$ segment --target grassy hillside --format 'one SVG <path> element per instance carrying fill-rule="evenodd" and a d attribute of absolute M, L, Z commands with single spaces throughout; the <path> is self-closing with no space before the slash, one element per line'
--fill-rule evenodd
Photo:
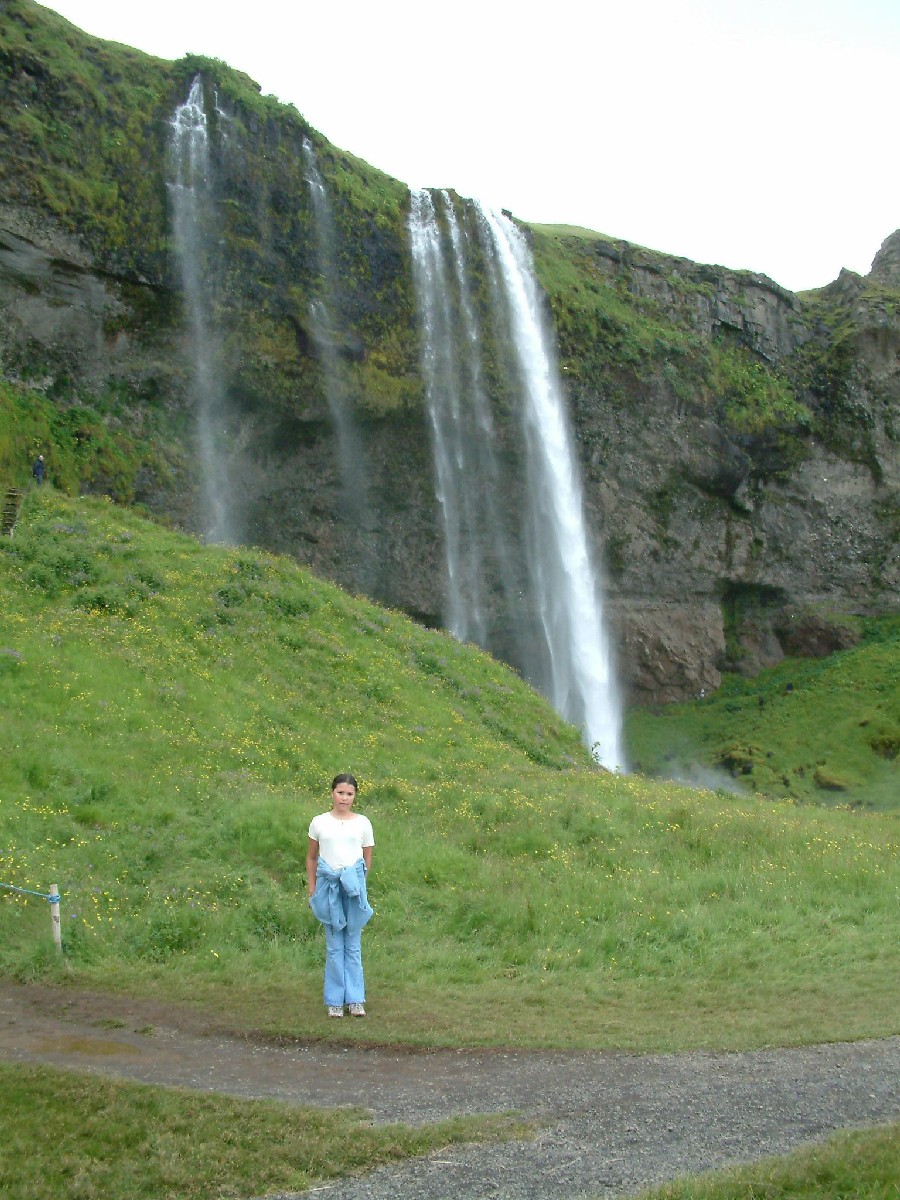
<path fill-rule="evenodd" d="M 156 477 L 169 481 L 183 473 L 183 458 L 167 438 L 162 414 L 152 409 L 135 410 L 114 391 L 82 403 L 58 405 L 52 397 L 25 385 L 0 381 L 0 479 L 20 487 L 30 482 L 32 464 L 38 453 L 45 452 L 51 480 L 58 489 L 76 494 L 84 482 L 124 504 L 135 499 L 136 480 L 142 472 L 152 472 Z"/>
<path fill-rule="evenodd" d="M 751 680 L 733 676 L 714 694 L 699 701 L 631 712 L 627 736 L 633 761 L 649 773 L 687 778 L 711 777 L 716 768 L 727 785 L 777 798 L 900 811 L 900 666 L 900 616 L 862 622 L 864 633 L 860 646 L 820 659 L 789 659 Z"/>
<path fill-rule="evenodd" d="M 0 544 L 0 685 L 4 750 L 0 768 L 0 881 L 41 890 L 58 881 L 64 893 L 65 966 L 54 960 L 45 901 L 6 892 L 0 899 L 0 971 L 21 978 L 41 977 L 190 1000 L 242 1024 L 293 1035 L 332 1036 L 321 1014 L 322 936 L 302 901 L 306 824 L 327 805 L 329 776 L 347 768 L 362 778 L 360 808 L 374 819 L 377 843 L 371 890 L 377 914 L 366 935 L 371 1018 L 341 1035 L 428 1044 L 604 1045 L 629 1047 L 742 1046 L 895 1033 L 898 1029 L 898 827 L 892 816 L 823 810 L 606 775 L 593 766 L 572 731 L 518 678 L 479 652 L 321 583 L 290 562 L 260 552 L 205 547 L 98 500 L 70 500 L 48 488 L 30 493 L 14 539 Z"/>

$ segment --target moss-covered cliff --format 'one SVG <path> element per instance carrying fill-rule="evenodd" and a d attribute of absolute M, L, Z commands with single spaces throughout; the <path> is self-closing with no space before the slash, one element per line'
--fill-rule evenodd
<path fill-rule="evenodd" d="M 763 277 L 675 259 L 581 231 L 537 229 L 537 258 L 550 298 L 584 456 L 595 526 L 604 530 L 612 594 L 626 614 L 643 608 L 643 620 L 622 616 L 632 676 L 666 699 L 716 687 L 721 665 L 749 672 L 778 661 L 784 651 L 823 653 L 843 644 L 838 613 L 880 611 L 896 604 L 898 577 L 898 402 L 900 398 L 900 278 L 889 268 L 900 234 L 888 239 L 867 279 L 848 274 L 819 292 L 795 296 Z"/>
<path fill-rule="evenodd" d="M 436 623 L 441 617 L 444 579 L 406 232 L 407 188 L 326 142 L 295 110 L 261 95 L 255 83 L 220 62 L 191 57 L 172 64 L 88 37 L 30 0 L 8 0 L 0 13 L 0 376 L 0 471 L 21 481 L 38 447 L 48 455 L 52 478 L 69 489 L 104 490 L 190 526 L 197 523 L 196 437 L 184 300 L 173 254 L 170 199 L 172 115 L 199 74 L 210 134 L 216 240 L 206 284 L 225 388 L 220 419 L 239 536 L 295 555 L 328 576 Z M 888 610 L 897 598 L 900 286 L 891 239 L 867 279 L 847 274 L 823 291 L 798 297 L 759 276 L 691 263 L 581 231 L 542 227 L 532 230 L 537 269 L 549 300 L 583 468 L 590 529 L 605 559 L 623 671 L 635 698 L 674 699 L 714 688 L 725 665 L 751 672 L 789 650 L 822 651 L 844 636 L 834 614 Z M 326 290 L 302 150 L 304 138 L 312 145 L 333 213 L 335 269 L 328 297 L 336 316 L 325 337 L 359 436 L 359 464 L 340 463 L 324 373 L 323 336 L 311 320 L 311 303 Z M 345 480 L 357 466 L 366 517 L 348 516 Z M 498 410 L 506 384 L 487 371 Z"/>

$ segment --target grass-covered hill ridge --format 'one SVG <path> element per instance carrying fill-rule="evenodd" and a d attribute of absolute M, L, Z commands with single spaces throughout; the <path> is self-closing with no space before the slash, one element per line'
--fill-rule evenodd
<path fill-rule="evenodd" d="M 113 988 L 189 1001 L 242 1025 L 294 1036 L 331 1035 L 321 1015 L 322 937 L 304 903 L 303 867 L 308 819 L 327 805 L 327 782 L 336 770 L 351 769 L 362 778 L 360 806 L 374 821 L 377 845 L 370 887 L 377 915 L 366 934 L 370 1019 L 341 1034 L 393 1042 L 641 1047 L 746 1046 L 897 1033 L 899 834 L 896 817 L 809 808 L 608 775 L 595 768 L 577 738 L 519 678 L 477 651 L 319 581 L 293 563 L 258 551 L 207 547 L 96 499 L 71 500 L 47 487 L 29 494 L 13 538 L 0 543 L 0 686 L 4 751 L 0 768 L 0 881 L 40 890 L 57 881 L 63 890 L 65 967 L 52 955 L 45 901 L 9 893 L 0 898 L 0 968 L 7 975 Z"/>

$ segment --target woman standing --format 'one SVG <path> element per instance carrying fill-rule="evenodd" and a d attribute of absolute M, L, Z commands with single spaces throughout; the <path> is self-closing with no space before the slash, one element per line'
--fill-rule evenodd
<path fill-rule="evenodd" d="M 373 912 L 366 895 L 366 877 L 371 866 L 374 837 L 370 820 L 352 811 L 358 789 L 356 779 L 351 774 L 338 774 L 332 782 L 332 810 L 314 817 L 310 825 L 306 864 L 310 908 L 325 928 L 326 956 L 324 983 L 324 1001 L 330 1017 L 342 1018 L 345 1004 L 352 1016 L 365 1016 L 365 994 L 361 952 L 361 932 Z"/>

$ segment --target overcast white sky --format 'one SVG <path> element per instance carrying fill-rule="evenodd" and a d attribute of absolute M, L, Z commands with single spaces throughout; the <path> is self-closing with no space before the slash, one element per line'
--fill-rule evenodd
<path fill-rule="evenodd" d="M 551 0 L 541 5 L 490 0 L 255 0 L 238 4 L 227 0 L 50 0 L 46 5 L 89 32 L 172 60 L 190 52 L 221 58 L 297 109 L 330 141 L 413 186 L 448 186 L 536 222 L 578 224 L 691 259 L 764 272 L 793 291 L 825 285 L 845 267 L 865 274 L 883 239 L 900 226 L 900 154 L 897 147 L 898 85 L 900 78 L 900 2 L 893 0 Z"/>

